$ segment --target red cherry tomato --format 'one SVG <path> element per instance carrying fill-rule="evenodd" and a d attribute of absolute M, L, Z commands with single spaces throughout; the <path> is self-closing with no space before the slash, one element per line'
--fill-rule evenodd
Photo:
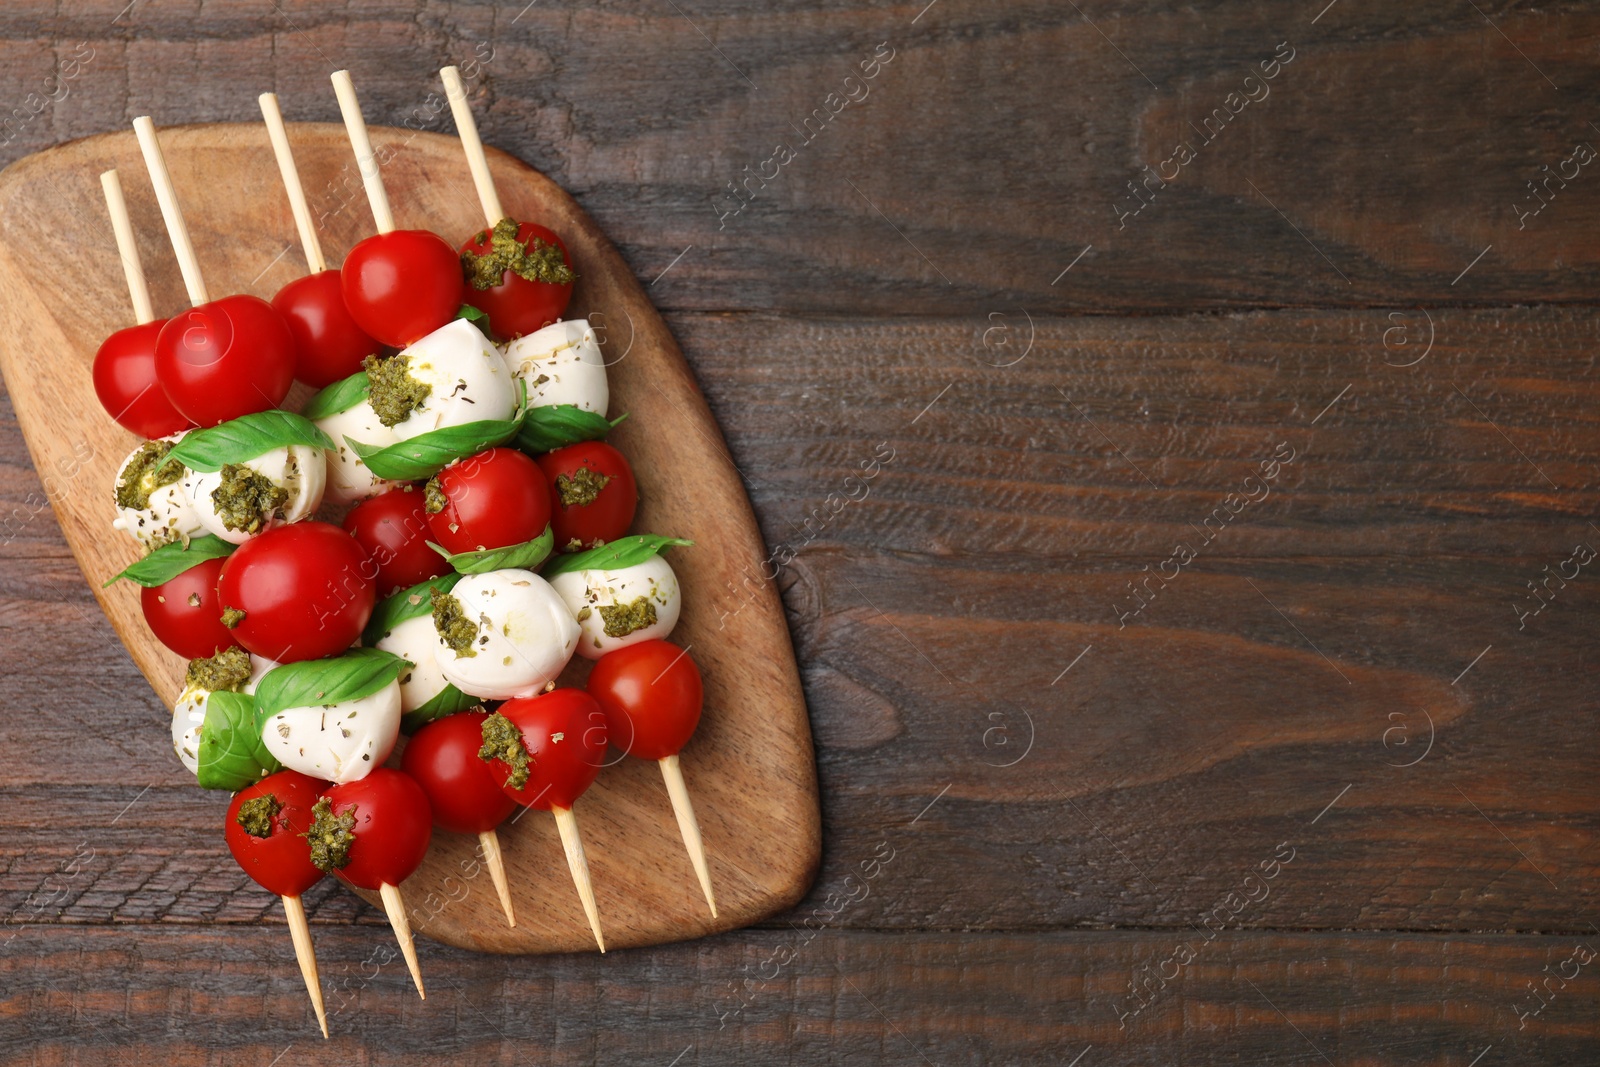
<path fill-rule="evenodd" d="M 343 298 L 354 322 L 366 333 L 385 344 L 400 347 L 407 346 L 449 322 L 461 307 L 463 284 L 460 259 L 446 241 L 431 232 L 419 230 L 398 230 L 367 238 L 356 245 L 347 256 L 340 273 Z"/>
<path fill-rule="evenodd" d="M 232 631 L 237 642 L 253 654 L 281 663 L 321 658 L 343 652 L 357 640 L 370 617 L 375 602 L 374 565 L 361 545 L 339 528 L 325 523 L 306 521 L 272 528 L 237 548 L 221 568 L 218 591 L 223 608 L 245 612 Z"/>
<path fill-rule="evenodd" d="M 657 761 L 680 751 L 692 735 L 700 720 L 703 703 L 703 682 L 698 668 L 685 651 L 665 641 L 651 640 L 624 647 L 606 654 L 595 663 L 587 682 L 587 689 L 606 715 L 610 740 L 633 756 Z"/>
<path fill-rule="evenodd" d="M 160 330 L 155 358 L 156 376 L 173 407 L 192 422 L 205 428 L 248 414 L 279 407 L 292 383 L 295 363 L 294 339 L 286 322 L 270 304 L 254 296 L 236 295 L 204 304 L 174 316 Z"/>
<path fill-rule="evenodd" d="M 532 333 L 561 319 L 571 297 L 573 283 L 558 284 L 527 279 L 508 270 L 503 273 L 501 283 L 483 291 L 468 283 L 463 290 L 463 301 L 487 313 L 494 335 L 504 341 Z M 560 251 L 562 259 L 570 268 L 571 258 L 562 239 L 548 228 L 529 222 L 519 224 L 517 240 L 531 250 L 534 240 L 555 245 Z M 462 254 L 484 255 L 491 250 L 491 236 L 488 230 L 479 232 L 461 246 Z"/>
<path fill-rule="evenodd" d="M 123 427 L 146 438 L 164 437 L 189 427 L 191 422 L 178 412 L 157 382 L 155 360 L 158 336 L 166 320 L 157 320 L 114 332 L 102 343 L 94 359 L 92 377 L 97 396 L 107 412 Z"/>
<path fill-rule="evenodd" d="M 342 292 L 340 271 L 330 269 L 289 282 L 272 300 L 272 305 L 283 317 L 293 335 L 296 355 L 295 378 L 319 390 L 360 371 L 364 357 L 379 353 L 381 345 L 356 324 L 345 304 Z"/>
<path fill-rule="evenodd" d="M 507 547 L 540 537 L 551 522 L 551 496 L 544 474 L 534 461 L 516 449 L 500 447 L 487 450 L 439 472 L 436 482 L 446 501 L 443 509 L 426 517 L 434 540 L 453 553 Z"/>
<path fill-rule="evenodd" d="M 385 884 L 399 886 L 423 861 L 432 835 L 432 814 L 427 796 L 419 784 L 403 772 L 380 766 L 361 779 L 328 787 L 323 795 L 328 798 L 332 815 L 354 814 L 354 840 L 349 849 L 347 865 L 333 872 L 342 880 L 356 887 L 375 891 Z"/>
<path fill-rule="evenodd" d="M 239 866 L 262 887 L 279 896 L 300 896 L 323 877 L 323 872 L 312 864 L 306 834 L 313 820 L 312 809 L 326 783 L 292 770 L 283 770 L 266 777 L 238 792 L 230 804 L 224 828 L 225 841 Z M 270 833 L 264 838 L 254 836 L 238 824 L 238 815 L 245 802 L 267 795 L 274 797 L 281 809 L 270 818 Z"/>
<path fill-rule="evenodd" d="M 638 492 L 631 466 L 619 451 L 602 441 L 588 441 L 566 446 L 537 457 L 536 462 L 543 471 L 551 487 L 555 546 L 558 551 L 571 551 L 575 540 L 585 547 L 615 540 L 626 534 L 636 512 Z M 598 484 L 599 489 L 588 504 L 580 503 Z"/>
<path fill-rule="evenodd" d="M 423 492 L 415 487 L 403 485 L 359 504 L 346 515 L 342 526 L 368 553 L 374 564 L 377 595 L 381 597 L 449 572 L 450 568 L 446 560 L 426 543 L 433 538 Z"/>
<path fill-rule="evenodd" d="M 492 780 L 500 784 L 506 795 L 525 806 L 547 811 L 554 807 L 570 809 L 577 798 L 592 784 L 600 769 L 607 745 L 606 719 L 596 701 L 581 689 L 562 688 L 533 697 L 512 699 L 501 704 L 497 712 L 518 727 L 530 756 L 528 781 L 520 790 L 505 784 L 512 768 L 502 760 L 490 761 Z"/>
<path fill-rule="evenodd" d="M 161 585 L 141 589 L 141 605 L 144 616 L 153 633 L 165 646 L 186 659 L 209 658 L 221 650 L 238 645 L 233 633 L 219 619 L 222 611 L 217 590 L 218 581 L 225 558 L 205 560 Z"/>
<path fill-rule="evenodd" d="M 408 741 L 402 757 L 402 769 L 422 787 L 430 802 L 435 823 L 455 833 L 478 834 L 495 828 L 517 808 L 516 803 L 501 790 L 487 763 L 477 757 L 482 744 L 481 725 L 488 713 L 468 711 L 447 716 L 423 727 Z"/>

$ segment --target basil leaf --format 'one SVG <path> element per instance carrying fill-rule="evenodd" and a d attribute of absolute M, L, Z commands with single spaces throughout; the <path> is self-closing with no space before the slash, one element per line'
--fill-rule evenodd
<path fill-rule="evenodd" d="M 569 444 L 603 438 L 616 424 L 626 418 L 625 414 L 614 421 L 609 421 L 603 416 L 570 404 L 533 407 L 529 410 L 517 435 L 515 443 L 518 448 L 531 454 L 541 454 Z"/>
<path fill-rule="evenodd" d="M 331 450 L 336 447 L 324 433 L 303 416 L 279 410 L 269 410 L 240 417 L 210 428 L 191 431 L 168 453 L 167 460 L 177 460 L 193 471 L 216 472 L 226 464 L 246 462 L 279 447 L 302 445 Z"/>
<path fill-rule="evenodd" d="M 538 538 L 520 544 L 499 548 L 452 554 L 436 543 L 428 542 L 430 548 L 446 558 L 453 568 L 461 574 L 476 574 L 511 568 L 536 570 L 550 554 L 554 544 L 553 529 L 548 524 L 545 531 Z"/>
<path fill-rule="evenodd" d="M 447 683 L 444 689 L 430 700 L 402 716 L 400 730 L 409 736 L 429 723 L 441 718 L 479 706 L 483 702 L 478 698 L 468 695 Z"/>
<path fill-rule="evenodd" d="M 465 319 L 471 322 L 489 339 L 493 339 L 489 315 L 481 309 L 469 304 L 463 304 L 453 318 L 458 319 Z"/>
<path fill-rule="evenodd" d="M 368 398 L 370 389 L 370 380 L 364 369 L 330 385 L 314 395 L 301 412 L 303 418 L 314 421 L 346 411 Z"/>
<path fill-rule="evenodd" d="M 162 545 L 103 584 L 105 588 L 124 578 L 146 588 L 159 586 L 201 563 L 230 555 L 236 546 L 210 534 L 191 537 L 187 546 L 178 541 Z"/>
<path fill-rule="evenodd" d="M 543 573 L 546 578 L 559 574 L 582 570 L 613 570 L 637 565 L 653 557 L 669 546 L 692 546 L 692 540 L 646 534 L 627 536 L 593 549 L 575 553 L 558 555 L 547 564 Z"/>
<path fill-rule="evenodd" d="M 280 769 L 281 765 L 262 743 L 261 734 L 262 719 L 254 697 L 223 690 L 208 694 L 199 740 L 197 756 L 197 781 L 202 788 L 237 791 Z"/>
<path fill-rule="evenodd" d="M 291 708 L 325 706 L 356 700 L 374 694 L 395 680 L 410 662 L 388 652 L 371 648 L 354 648 L 337 657 L 284 664 L 267 673 L 257 688 L 256 702 L 264 718 Z"/>
<path fill-rule="evenodd" d="M 448 593 L 463 575 L 456 573 L 447 573 L 398 592 L 380 602 L 376 607 L 362 636 L 363 645 L 372 647 L 401 623 L 420 616 L 432 614 L 430 591 L 436 589 L 442 593 Z"/>
<path fill-rule="evenodd" d="M 518 432 L 524 412 L 509 420 L 486 420 L 426 432 L 413 438 L 383 447 L 362 444 L 348 437 L 344 439 L 371 472 L 379 478 L 398 481 L 416 481 L 426 479 L 454 462 L 506 442 Z"/>

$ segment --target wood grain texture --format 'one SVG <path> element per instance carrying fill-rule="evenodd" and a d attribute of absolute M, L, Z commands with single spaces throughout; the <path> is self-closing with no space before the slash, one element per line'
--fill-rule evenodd
<path fill-rule="evenodd" d="M 692 936 L 746 924 L 794 904 L 811 884 L 819 852 L 815 777 L 803 698 L 775 589 L 757 586 L 740 621 L 740 646 L 713 640 L 719 622 L 709 595 L 690 596 L 674 637 L 695 653 L 707 683 L 708 713 L 685 755 L 726 904 L 715 921 L 706 914 L 655 766 L 630 759 L 610 768 L 579 806 L 608 940 L 619 948 Z M 110 421 L 94 402 L 88 371 L 99 340 L 122 324 L 123 282 L 115 260 L 83 273 L 71 291 L 45 283 L 29 268 L 34 250 L 53 238 L 89 248 L 104 231 L 97 185 L 81 179 L 114 166 L 131 177 L 141 172 L 133 134 L 124 132 L 66 145 L 14 165 L 0 180 L 0 272 L 7 276 L 0 358 L 20 425 L 67 538 L 113 625 L 160 697 L 173 701 L 182 687 L 183 662 L 150 634 L 129 582 L 99 592 L 101 584 L 140 555 L 132 540 L 111 529 L 111 489 L 119 463 L 138 441 Z M 637 529 L 672 532 L 696 542 L 673 563 L 687 590 L 719 590 L 762 554 L 751 512 L 720 435 L 667 329 L 615 253 L 569 197 L 527 167 L 498 152 L 492 162 L 507 211 L 547 221 L 567 237 L 581 277 L 571 315 L 594 312 L 628 328 L 607 336 L 613 404 L 631 416 L 612 438 L 630 457 L 642 487 Z M 405 883 L 416 931 L 441 940 L 504 953 L 581 949 L 590 937 L 560 858 L 553 820 L 535 815 L 505 825 L 504 850 L 522 921 L 508 929 L 479 863 L 476 838 L 439 833 L 424 865 Z M 263 126 L 188 127 L 164 132 L 162 144 L 212 291 L 269 295 L 295 272 L 272 276 L 294 232 Z M 458 191 L 468 171 L 458 143 L 443 136 L 374 127 L 372 137 L 400 226 L 467 234 L 483 225 L 475 199 Z M 175 262 L 158 252 L 163 236 L 149 185 L 127 181 L 131 212 L 151 250 L 142 252 L 157 308 L 173 315 L 183 307 Z M 353 168 L 343 128 L 319 124 L 289 130 L 303 181 L 316 188 Z M 358 241 L 371 222 L 353 210 L 323 220 L 328 251 L 336 255 Z M 563 678 L 580 685 L 587 668 L 580 659 Z M 441 915 L 438 900 L 472 900 Z"/>
<path fill-rule="evenodd" d="M 662 308 L 803 310 L 839 314 L 981 314 L 1022 305 L 1035 313 L 1203 307 L 1586 301 L 1600 280 L 1600 253 L 1586 237 L 1600 219 L 1600 183 L 1588 168 L 1532 193 L 1579 142 L 1600 143 L 1579 103 L 1600 89 L 1588 49 L 1600 17 L 1584 3 L 1469 5 L 1430 0 L 1399 9 L 1344 3 L 1329 11 L 1244 0 L 1173 9 L 1169 4 L 1022 0 L 980 5 L 886 0 L 723 0 L 686 7 L 632 0 L 575 6 L 434 2 L 416 5 L 206 2 L 204 12 L 143 2 L 119 19 L 115 0 L 67 9 L 43 0 L 7 4 L 0 30 L 7 108 L 22 108 L 0 162 L 152 112 L 158 123 L 255 120 L 255 93 L 276 88 L 290 119 L 334 120 L 327 71 L 349 65 L 372 121 L 435 130 L 450 122 L 425 73 L 486 57 L 469 84 L 485 140 L 529 161 L 574 194 L 646 281 L 686 254 L 651 293 Z M 1263 87 L 1243 83 L 1284 41 L 1295 58 Z M 872 80 L 845 85 L 883 41 L 895 56 Z M 61 93 L 55 74 L 77 69 L 64 98 L 33 116 L 26 94 Z M 1147 208 L 1125 219 L 1146 166 L 1157 169 Z M 1197 153 L 1163 188 L 1159 175 L 1181 141 Z M 727 183 L 748 181 L 749 206 L 728 219 Z M 1240 108 L 1207 144 L 1206 117 Z M 1249 91 L 1264 99 L 1229 105 L 1228 94 Z M 796 158 L 769 165 L 780 143 Z M 94 58 L 70 66 L 81 41 Z M 850 91 L 863 99 L 832 114 Z"/>

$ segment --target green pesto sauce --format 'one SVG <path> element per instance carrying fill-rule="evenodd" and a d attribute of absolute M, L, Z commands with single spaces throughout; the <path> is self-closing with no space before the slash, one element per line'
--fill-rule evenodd
<path fill-rule="evenodd" d="M 282 517 L 282 509 L 289 499 L 289 491 L 259 472 L 243 464 L 225 464 L 221 470 L 221 484 L 211 494 L 212 503 L 225 528 L 252 534 L 259 533 L 273 517 Z"/>
<path fill-rule="evenodd" d="M 481 760 L 488 762 L 500 759 L 512 769 L 505 784 L 512 788 L 519 789 L 525 786 L 529 778 L 531 758 L 518 727 L 498 712 L 488 716 L 481 725 L 481 734 L 483 742 L 478 754 Z"/>
<path fill-rule="evenodd" d="M 240 609 L 230 607 L 226 607 L 221 614 L 220 618 L 225 627 L 229 629 L 235 628 L 246 618 L 246 612 Z"/>
<path fill-rule="evenodd" d="M 343 868 L 349 861 L 349 851 L 356 839 L 354 831 L 356 820 L 354 807 L 336 815 L 331 811 L 331 803 L 326 796 L 314 802 L 312 825 L 305 835 L 310 847 L 310 858 L 314 866 L 325 872 Z"/>
<path fill-rule="evenodd" d="M 264 839 L 270 836 L 272 832 L 271 821 L 283 807 L 271 793 L 256 797 L 241 804 L 236 820 L 237 824 L 248 834 L 254 837 Z"/>
<path fill-rule="evenodd" d="M 212 657 L 190 660 L 186 672 L 186 686 L 199 688 L 212 692 L 222 691 L 241 692 L 250 677 L 252 668 L 249 654 L 242 648 L 235 646 L 223 650 Z"/>
<path fill-rule="evenodd" d="M 570 284 L 576 278 L 559 248 L 535 236 L 529 246 L 517 239 L 520 226 L 516 220 L 505 218 L 499 221 L 487 235 L 480 232 L 477 239 L 480 243 L 486 235 L 489 239 L 490 249 L 485 253 L 462 252 L 461 257 L 465 279 L 475 290 L 484 291 L 503 284 L 505 272 L 509 271 L 527 280 L 560 285 Z"/>
<path fill-rule="evenodd" d="M 384 426 L 392 427 L 403 421 L 431 395 L 432 387 L 410 375 L 408 361 L 397 356 L 383 359 L 369 355 L 363 362 L 369 381 L 369 403 Z"/>
<path fill-rule="evenodd" d="M 579 468 L 570 475 L 561 474 L 556 477 L 556 489 L 562 505 L 566 507 L 591 505 L 610 480 L 610 477 L 584 466 Z"/>
<path fill-rule="evenodd" d="M 431 592 L 432 615 L 436 631 L 444 642 L 461 658 L 472 658 L 478 653 L 473 646 L 478 634 L 478 624 L 467 617 L 459 600 L 434 588 Z"/>
<path fill-rule="evenodd" d="M 656 608 L 647 596 L 640 596 L 631 602 L 597 607 L 604 623 L 604 633 L 609 637 L 618 638 L 626 636 L 657 622 Z"/>
<path fill-rule="evenodd" d="M 149 440 L 130 459 L 116 486 L 116 502 L 119 507 L 141 510 L 148 506 L 150 496 L 158 489 L 176 482 L 183 476 L 184 468 L 181 463 L 164 460 L 173 446 L 169 441 Z"/>
<path fill-rule="evenodd" d="M 448 503 L 448 499 L 441 487 L 437 474 L 426 482 L 424 489 L 425 505 L 426 512 L 430 514 L 437 514 L 443 511 Z"/>

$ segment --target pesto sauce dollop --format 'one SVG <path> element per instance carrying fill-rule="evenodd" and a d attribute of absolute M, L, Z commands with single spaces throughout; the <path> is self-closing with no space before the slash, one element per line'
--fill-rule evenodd
<path fill-rule="evenodd" d="M 606 475 L 599 473 L 586 466 L 582 466 L 570 474 L 558 474 L 556 480 L 556 489 L 562 505 L 566 507 L 585 506 L 592 504 L 611 479 Z"/>
<path fill-rule="evenodd" d="M 535 236 L 530 245 L 518 240 L 519 224 L 512 218 L 502 218 L 487 234 L 481 231 L 475 238 L 480 244 L 487 236 L 490 248 L 486 253 L 462 252 L 461 259 L 466 282 L 475 290 L 484 291 L 503 284 L 507 270 L 526 280 L 559 285 L 571 284 L 575 277 L 560 248 Z"/>
<path fill-rule="evenodd" d="M 142 510 L 148 507 L 150 496 L 158 489 L 178 481 L 183 475 L 185 469 L 181 463 L 165 460 L 173 445 L 164 440 L 151 440 L 144 443 L 128 460 L 116 485 L 116 504 L 123 508 Z"/>
<path fill-rule="evenodd" d="M 356 839 L 354 831 L 356 820 L 354 807 L 337 815 L 332 812 L 331 803 L 327 797 L 321 797 L 313 804 L 313 823 L 305 835 L 310 847 L 310 859 L 314 866 L 325 872 L 343 868 L 349 861 L 349 852 Z"/>
<path fill-rule="evenodd" d="M 237 824 L 248 834 L 254 837 L 264 839 L 270 836 L 272 831 L 271 821 L 283 807 L 272 794 L 264 794 L 242 803 L 236 818 Z"/>
<path fill-rule="evenodd" d="M 432 394 L 432 387 L 410 375 L 408 362 L 402 355 L 381 359 L 376 356 L 367 356 L 363 362 L 369 381 L 369 404 L 384 426 L 392 427 L 403 421 Z"/>
<path fill-rule="evenodd" d="M 512 788 L 519 789 L 525 786 L 529 778 L 531 757 L 523 740 L 520 729 L 508 719 L 496 712 L 488 716 L 482 723 L 481 732 L 483 743 L 478 754 L 479 759 L 488 762 L 500 759 L 512 769 L 505 784 Z"/>
<path fill-rule="evenodd" d="M 478 624 L 467 617 L 459 600 L 450 594 L 433 589 L 431 593 L 432 617 L 436 631 L 444 642 L 461 658 L 472 658 L 478 653 L 473 646 L 478 634 Z"/>
<path fill-rule="evenodd" d="M 597 609 L 603 618 L 605 636 L 616 638 L 624 637 L 657 622 L 657 614 L 654 604 L 647 596 L 641 595 L 629 603 L 601 606 Z"/>
<path fill-rule="evenodd" d="M 191 660 L 187 666 L 185 680 L 187 686 L 213 692 L 220 691 L 241 692 L 251 675 L 252 667 L 249 655 L 243 648 L 234 645 L 210 657 Z"/>

